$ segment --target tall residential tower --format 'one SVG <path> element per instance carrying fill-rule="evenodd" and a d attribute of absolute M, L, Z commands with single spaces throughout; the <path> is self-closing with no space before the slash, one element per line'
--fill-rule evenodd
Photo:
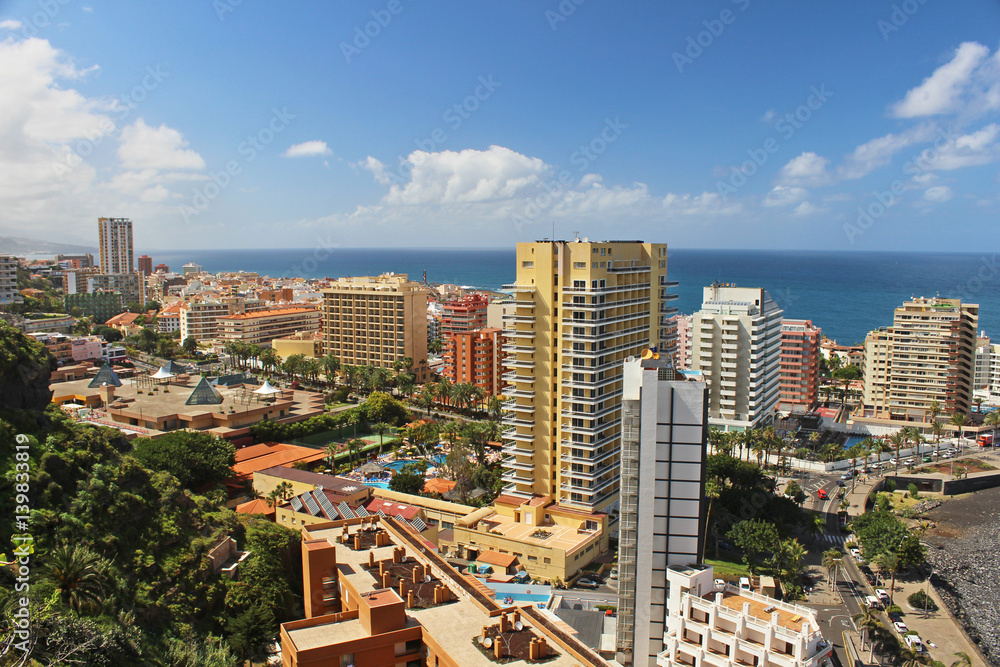
<path fill-rule="evenodd" d="M 666 304 L 677 297 L 668 293 L 667 266 L 667 245 L 633 241 L 592 242 L 579 240 L 518 243 L 516 284 L 506 286 L 515 293 L 513 305 L 504 316 L 507 382 L 504 424 L 504 494 L 518 497 L 546 496 L 559 504 L 590 512 L 616 509 L 618 502 L 621 421 L 622 361 L 653 346 L 671 354 L 675 335 L 666 320 L 677 310 Z"/>
<path fill-rule="evenodd" d="M 133 247 L 133 227 L 131 219 L 125 218 L 99 218 L 99 244 L 100 268 L 103 274 L 125 274 L 134 272 Z"/>

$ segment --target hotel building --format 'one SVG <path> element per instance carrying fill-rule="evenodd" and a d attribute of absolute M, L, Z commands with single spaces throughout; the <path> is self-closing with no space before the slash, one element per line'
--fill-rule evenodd
<path fill-rule="evenodd" d="M 22 303 L 23 299 L 17 288 L 17 277 L 18 259 L 10 255 L 0 255 L 0 306 Z"/>
<path fill-rule="evenodd" d="M 781 326 L 780 377 L 779 411 L 806 411 L 816 404 L 818 397 L 818 385 L 822 331 L 808 320 L 794 320 L 784 319 Z"/>
<path fill-rule="evenodd" d="M 540 496 L 585 512 L 614 511 L 618 503 L 620 434 L 623 360 L 654 346 L 671 355 L 674 338 L 667 320 L 676 310 L 666 304 L 677 297 L 667 292 L 675 283 L 667 282 L 667 245 L 633 241 L 577 241 L 545 241 L 518 243 L 516 283 L 505 287 L 515 293 L 510 312 L 504 315 L 506 352 L 504 381 L 508 383 L 504 435 L 504 495 L 525 499 Z"/>
<path fill-rule="evenodd" d="M 832 663 L 833 648 L 822 636 L 815 611 L 807 607 L 785 603 L 763 594 L 728 584 L 717 587 L 714 583 L 712 566 L 692 564 L 667 566 L 668 601 L 667 630 L 664 640 L 666 648 L 658 657 L 655 664 L 664 667 L 683 665 L 691 667 L 739 667 L 749 665 L 764 667 L 829 667 Z"/>
<path fill-rule="evenodd" d="M 480 294 L 471 294 L 458 299 L 443 303 L 441 309 L 440 331 L 439 336 L 442 340 L 444 364 L 442 370 L 442 375 L 454 383 L 465 380 L 456 380 L 457 374 L 455 364 L 456 349 L 453 337 L 457 334 L 466 334 L 486 327 L 489 298 Z M 434 337 L 428 336 L 430 341 Z"/>
<path fill-rule="evenodd" d="M 222 316 L 218 318 L 218 328 L 217 339 L 221 342 L 237 341 L 260 346 L 269 347 L 273 339 L 299 333 L 312 333 L 320 331 L 322 315 L 318 309 L 307 307 L 289 307 Z"/>
<path fill-rule="evenodd" d="M 979 305 L 962 303 L 959 299 L 926 298 L 922 297 L 905 303 L 895 310 L 893 325 L 884 330 L 870 332 L 865 343 L 864 378 L 864 403 L 853 416 L 856 423 L 913 422 L 926 422 L 931 404 L 937 402 L 943 415 L 968 414 L 972 405 Z"/>
<path fill-rule="evenodd" d="M 325 333 L 325 353 L 335 355 L 343 364 L 375 366 L 392 369 L 393 363 L 408 357 L 414 362 L 413 371 L 419 384 L 428 381 L 427 358 L 427 290 L 422 284 L 408 280 L 407 274 L 384 274 L 376 277 L 341 278 L 332 283 L 331 288 L 323 290 L 323 329 Z"/>
<path fill-rule="evenodd" d="M 153 272 L 152 258 L 147 255 L 142 255 L 137 258 L 137 268 L 139 272 L 143 273 L 144 276 L 149 277 Z"/>
<path fill-rule="evenodd" d="M 437 555 L 432 547 L 398 518 L 361 516 L 303 527 L 302 557 L 305 618 L 282 624 L 280 634 L 283 667 L 363 666 L 368 667 L 491 667 L 503 661 L 527 664 L 542 662 L 553 667 L 596 667 L 608 664 L 551 616 L 533 606 L 501 608 L 492 591 L 471 575 L 461 574 Z"/>
<path fill-rule="evenodd" d="M 134 272 L 133 247 L 133 225 L 131 219 L 125 218 L 99 218 L 99 255 L 101 272 L 105 274 L 128 274 Z"/>
<path fill-rule="evenodd" d="M 629 359 L 624 363 L 623 430 L 621 453 L 621 518 L 619 550 L 618 617 L 616 644 L 616 660 L 623 665 L 654 666 L 657 655 L 664 650 L 667 612 L 667 570 L 669 566 L 701 562 L 705 519 L 702 508 L 707 431 L 707 388 L 703 382 L 676 380 L 671 356 L 646 351 L 641 358 Z"/>
<path fill-rule="evenodd" d="M 711 424 L 727 431 L 740 431 L 757 426 L 772 418 L 780 396 L 780 372 L 782 311 L 763 288 L 743 288 L 717 283 L 704 288 L 703 308 L 692 315 L 692 335 L 690 369 L 699 373 L 709 386 L 710 399 L 709 418 Z"/>
<path fill-rule="evenodd" d="M 502 380 L 504 355 L 502 333 L 500 329 L 483 328 L 478 330 L 453 333 L 449 335 L 444 359 L 445 363 L 443 374 L 454 384 L 465 383 L 472 384 L 484 390 L 489 397 L 501 394 L 504 385 Z"/>

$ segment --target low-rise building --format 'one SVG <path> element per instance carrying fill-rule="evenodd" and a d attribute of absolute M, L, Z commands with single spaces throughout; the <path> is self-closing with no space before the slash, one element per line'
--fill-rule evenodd
<path fill-rule="evenodd" d="M 299 354 L 312 358 L 318 358 L 323 356 L 323 334 L 319 331 L 303 331 L 271 340 L 271 346 L 283 361 L 292 355 Z"/>
<path fill-rule="evenodd" d="M 772 667 L 825 667 L 831 664 L 833 647 L 823 639 L 815 611 L 806 607 L 785 603 L 763 594 L 730 585 L 718 587 L 714 583 L 712 566 L 692 565 L 667 566 L 668 598 L 667 631 L 663 640 L 667 649 L 658 655 L 656 664 L 662 667 L 685 665 L 692 667 L 737 667 L 741 665 L 768 665 Z"/>
<path fill-rule="evenodd" d="M 29 335 L 37 341 L 43 344 L 48 352 L 53 356 L 60 365 L 73 361 L 72 339 L 68 336 L 61 333 L 56 333 L 48 332 L 46 333 L 29 333 Z"/>
<path fill-rule="evenodd" d="M 229 315 L 218 318 L 218 327 L 217 339 L 222 343 L 237 341 L 260 346 L 269 346 L 273 339 L 299 333 L 315 333 L 321 330 L 321 314 L 319 310 L 309 307 L 290 307 Z"/>
<path fill-rule="evenodd" d="M 70 341 L 73 362 L 101 360 L 104 358 L 104 352 L 107 344 L 101 336 L 84 336 L 75 338 Z"/>

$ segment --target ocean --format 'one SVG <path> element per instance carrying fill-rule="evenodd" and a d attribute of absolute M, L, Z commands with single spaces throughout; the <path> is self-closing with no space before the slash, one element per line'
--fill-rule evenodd
<path fill-rule="evenodd" d="M 679 282 L 677 306 L 681 313 L 692 313 L 700 307 L 703 287 L 717 281 L 767 289 L 787 318 L 812 320 L 829 337 L 843 344 L 860 343 L 870 330 L 891 324 L 894 309 L 913 296 L 961 298 L 981 305 L 979 329 L 1000 337 L 1000 269 L 994 253 L 946 253 L 722 250 L 669 249 L 668 277 Z M 386 272 L 406 273 L 418 281 L 426 270 L 428 281 L 494 289 L 515 281 L 515 254 L 513 249 L 425 249 L 339 248 L 335 249 L 302 249 L 147 251 L 155 264 L 164 263 L 178 273 L 183 263 L 194 262 L 211 272 L 245 270 L 275 277 L 299 276 L 309 278 L 371 275 Z"/>

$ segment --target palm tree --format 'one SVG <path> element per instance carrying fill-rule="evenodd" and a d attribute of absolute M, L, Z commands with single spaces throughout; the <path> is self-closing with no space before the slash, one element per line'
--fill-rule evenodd
<path fill-rule="evenodd" d="M 993 427 L 993 447 L 996 447 L 997 433 L 998 426 L 1000 426 L 1000 411 L 992 411 L 984 419 L 984 424 Z"/>
<path fill-rule="evenodd" d="M 935 400 L 936 401 L 932 401 L 928 408 L 927 412 L 930 417 L 929 421 L 932 423 L 936 421 L 937 416 L 942 412 L 942 408 L 939 402 Z"/>
<path fill-rule="evenodd" d="M 917 450 L 918 455 L 920 452 L 919 444 L 925 440 L 919 430 L 915 427 L 904 427 L 902 431 L 906 439 L 913 442 Z"/>
<path fill-rule="evenodd" d="M 280 365 L 281 361 L 280 355 L 272 347 L 261 350 L 260 357 L 261 366 L 265 372 L 270 372 L 277 368 Z"/>
<path fill-rule="evenodd" d="M 435 386 L 435 389 L 438 400 L 443 404 L 450 404 L 452 384 L 447 377 L 443 377 Z"/>
<path fill-rule="evenodd" d="M 814 455 L 817 451 L 817 449 L 822 437 L 821 433 L 819 431 L 815 431 L 809 435 L 809 441 L 812 446 Z"/>
<path fill-rule="evenodd" d="M 332 385 L 336 383 L 336 378 L 341 366 L 340 361 L 334 354 L 327 354 L 319 360 L 320 365 L 328 383 Z"/>
<path fill-rule="evenodd" d="M 874 652 L 874 637 L 877 632 L 885 627 L 869 607 L 863 607 L 860 613 L 854 616 L 853 620 L 856 626 L 861 632 L 861 650 L 864 650 L 866 639 L 870 640 L 872 655 Z M 871 663 L 871 656 L 869 661 Z"/>
<path fill-rule="evenodd" d="M 973 662 L 971 656 L 964 652 L 955 652 L 954 655 L 960 659 L 952 663 L 951 667 L 972 667 Z"/>
<path fill-rule="evenodd" d="M 251 344 L 247 346 L 247 355 L 251 361 L 255 362 L 259 359 L 262 352 L 262 348 L 255 344 Z M 256 362 L 252 365 L 256 368 Z"/>
<path fill-rule="evenodd" d="M 373 432 L 378 434 L 379 438 L 379 443 L 378 456 L 381 456 L 382 452 L 382 448 L 383 434 L 391 428 L 390 424 L 383 422 L 376 422 L 376 423 L 369 425 Z"/>
<path fill-rule="evenodd" d="M 892 552 L 887 552 L 877 555 L 874 562 L 878 565 L 880 571 L 885 570 L 891 572 L 890 605 L 893 603 L 895 588 L 895 580 L 897 572 L 900 568 L 900 561 L 898 555 Z"/>
<path fill-rule="evenodd" d="M 490 418 L 495 421 L 499 420 L 503 409 L 503 401 L 499 396 L 493 395 L 487 399 L 486 406 L 486 410 Z"/>
<path fill-rule="evenodd" d="M 809 521 L 806 522 L 806 530 L 814 542 L 818 542 L 819 537 L 822 535 L 827 525 L 827 521 L 824 515 L 819 513 L 814 513 Z"/>
<path fill-rule="evenodd" d="M 400 395 L 408 397 L 412 395 L 415 385 L 415 377 L 410 374 L 402 374 L 404 375 L 397 376 L 396 383 L 397 388 Z"/>
<path fill-rule="evenodd" d="M 917 650 L 901 644 L 896 652 L 896 663 L 904 667 L 915 667 L 918 665 L 923 665 L 930 664 L 931 659 L 928 655 Z"/>
<path fill-rule="evenodd" d="M 862 445 L 859 443 L 851 446 L 847 451 L 847 455 L 851 460 L 852 482 L 852 494 L 854 490 L 856 479 L 856 465 L 858 458 L 867 458 L 867 452 Z"/>
<path fill-rule="evenodd" d="M 959 436 L 959 447 L 961 447 L 964 440 L 964 427 L 969 419 L 966 414 L 956 413 L 950 417 L 949 423 L 957 428 Z"/>
<path fill-rule="evenodd" d="M 905 445 L 905 437 L 901 430 L 892 434 L 889 438 L 890 443 L 894 446 L 895 454 L 895 473 L 898 474 L 900 451 L 901 447 Z"/>
<path fill-rule="evenodd" d="M 940 443 L 940 437 L 944 429 L 944 428 L 940 421 L 935 420 L 931 425 L 931 431 L 935 437 L 935 453 L 939 455 Z"/>
<path fill-rule="evenodd" d="M 720 480 L 715 476 L 705 482 L 705 495 L 709 502 L 706 514 L 706 528 L 703 546 L 703 554 L 707 552 L 708 527 L 712 519 L 712 512 L 714 501 L 719 498 L 724 487 Z"/>
<path fill-rule="evenodd" d="M 328 466 L 333 474 L 336 472 L 335 463 L 335 459 L 339 448 L 337 442 L 330 442 L 326 448 L 326 455 Z"/>
<path fill-rule="evenodd" d="M 843 553 L 838 549 L 829 549 L 823 553 L 822 561 L 822 565 L 828 572 L 832 590 L 836 582 L 836 574 L 843 566 Z"/>
<path fill-rule="evenodd" d="M 417 398 L 417 403 L 426 409 L 426 415 L 430 416 L 430 411 L 434 404 L 435 400 L 435 393 L 432 386 L 427 385 L 423 387 Z"/>
<path fill-rule="evenodd" d="M 79 613 L 101 610 L 109 585 L 104 559 L 85 546 L 74 545 L 58 547 L 49 554 L 48 561 L 43 567 L 43 578 L 52 584 L 62 603 Z"/>

